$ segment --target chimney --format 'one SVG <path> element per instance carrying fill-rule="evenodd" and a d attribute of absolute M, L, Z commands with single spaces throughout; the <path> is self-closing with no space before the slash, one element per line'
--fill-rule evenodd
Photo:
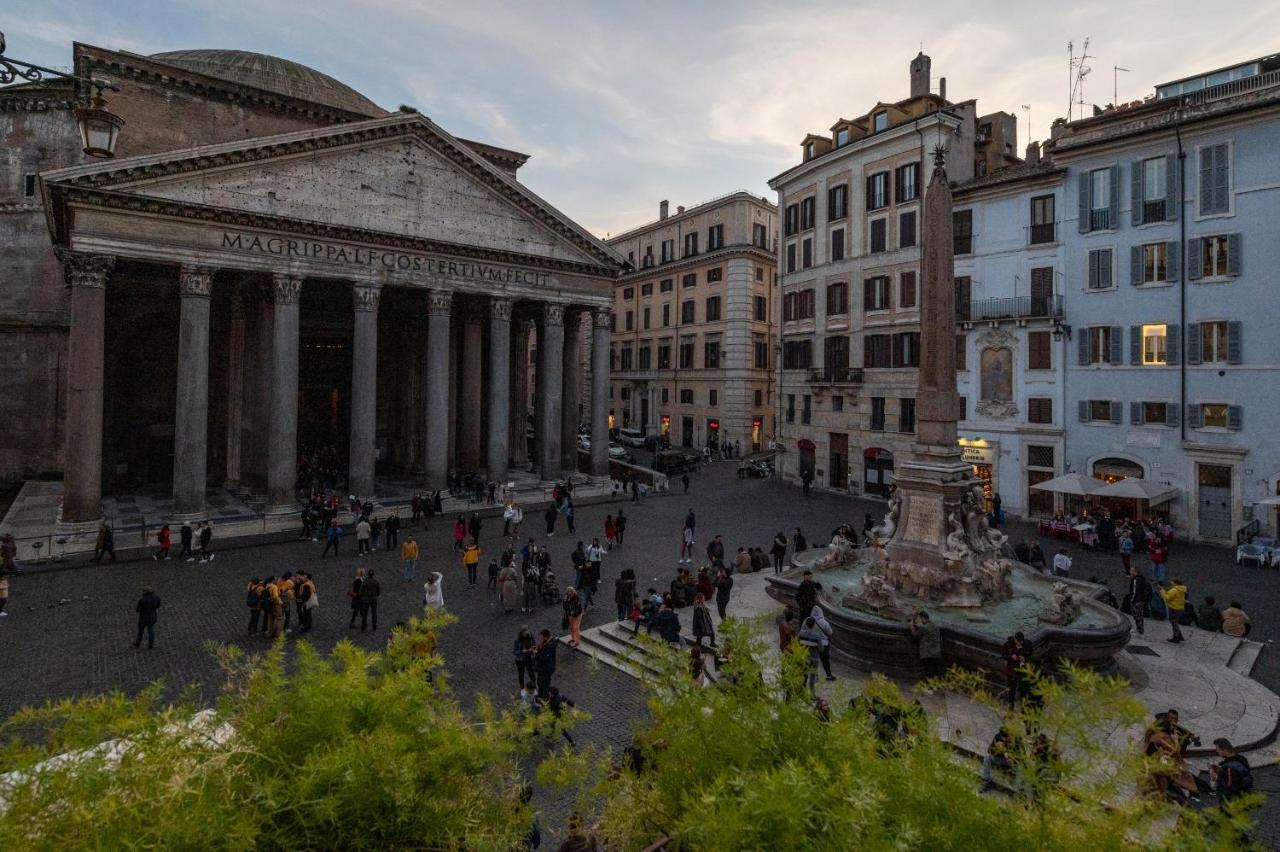
<path fill-rule="evenodd" d="M 668 218 L 669 210 L 669 202 L 666 200 L 661 200 L 659 206 L 659 219 L 664 220 Z"/>
<path fill-rule="evenodd" d="M 685 211 L 685 207 L 683 206 L 677 206 L 677 215 L 683 214 Z"/>
<path fill-rule="evenodd" d="M 1036 142 L 1031 140 L 1026 147 L 1025 157 L 1025 161 L 1028 165 L 1035 166 L 1039 165 L 1040 161 L 1040 145 Z"/>
<path fill-rule="evenodd" d="M 1060 117 L 1055 119 L 1051 124 L 1050 131 L 1050 136 L 1051 140 L 1056 140 L 1061 136 L 1065 129 L 1066 119 Z"/>
<path fill-rule="evenodd" d="M 920 52 L 912 61 L 910 65 L 910 97 L 915 98 L 928 95 L 930 91 L 931 73 L 931 62 L 930 57 Z"/>
<path fill-rule="evenodd" d="M 946 77 L 940 77 L 939 86 L 939 95 L 945 102 L 946 98 Z"/>

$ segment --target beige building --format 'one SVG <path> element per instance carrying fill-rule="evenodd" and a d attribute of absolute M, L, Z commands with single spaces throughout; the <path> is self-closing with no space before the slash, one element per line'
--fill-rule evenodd
<path fill-rule="evenodd" d="M 776 284 L 777 209 L 765 199 L 740 191 L 670 214 L 667 201 L 661 201 L 659 219 L 605 241 L 633 268 L 615 284 L 609 408 L 611 425 L 661 437 L 676 447 L 740 444 L 743 453 L 765 448 L 775 435 L 773 354 Z"/>
<path fill-rule="evenodd" d="M 930 90 L 930 58 L 920 53 L 910 64 L 910 97 L 896 102 L 880 102 L 853 119 L 840 118 L 825 135 L 809 134 L 802 142 L 802 161 L 769 182 L 778 193 L 784 228 L 779 247 L 781 365 L 779 370 L 781 473 L 793 482 L 808 477 L 816 487 L 875 496 L 887 495 L 896 459 L 906 453 L 914 441 L 919 334 L 922 197 L 934 146 L 948 148 L 947 171 L 952 181 L 963 182 L 1016 162 L 1016 119 L 1007 112 L 978 117 L 975 101 L 950 102 L 942 79 L 937 94 Z M 957 214 L 956 239 L 973 230 Z"/>

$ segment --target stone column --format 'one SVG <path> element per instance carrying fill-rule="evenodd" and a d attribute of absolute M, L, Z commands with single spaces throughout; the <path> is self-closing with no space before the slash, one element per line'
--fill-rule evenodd
<path fill-rule="evenodd" d="M 610 308 L 598 308 L 592 311 L 592 338 L 591 361 L 592 382 L 591 397 L 591 476 L 598 478 L 609 477 L 608 430 L 609 348 L 610 344 L 612 312 Z"/>
<path fill-rule="evenodd" d="M 115 262 L 115 257 L 59 249 L 57 253 L 63 265 L 65 281 L 70 289 L 70 326 L 68 338 L 67 397 L 65 421 L 64 490 L 59 524 L 69 527 L 80 524 L 91 524 L 102 518 L 101 501 L 102 464 L 105 307 L 105 282 Z"/>
<path fill-rule="evenodd" d="M 207 482 L 208 400 L 210 299 L 213 279 L 213 269 L 183 265 L 179 272 L 180 316 L 175 413 L 175 429 L 172 521 L 202 520 L 205 516 L 205 491 Z"/>
<path fill-rule="evenodd" d="M 362 497 L 372 497 L 374 493 L 375 454 L 376 449 L 378 311 L 380 299 L 380 284 L 355 283 L 352 289 L 354 311 L 349 454 L 349 492 Z"/>
<path fill-rule="evenodd" d="M 564 337 L 563 315 L 564 307 L 558 304 L 543 303 L 538 342 L 538 391 L 537 400 L 539 433 L 538 442 L 540 478 L 545 481 L 558 479 L 561 472 L 561 423 L 563 394 L 562 369 Z"/>
<path fill-rule="evenodd" d="M 529 463 L 527 433 L 528 424 L 529 374 L 528 363 L 529 345 L 533 322 L 527 319 L 516 320 L 513 336 L 513 350 L 511 360 L 511 390 L 510 399 L 511 411 L 509 427 L 509 447 L 512 464 L 522 468 Z"/>
<path fill-rule="evenodd" d="M 448 485 L 450 333 L 450 317 L 452 305 L 452 292 L 445 290 L 429 290 L 428 296 L 427 360 L 424 366 L 426 387 L 424 427 L 426 432 L 424 465 L 428 490 L 445 489 Z"/>
<path fill-rule="evenodd" d="M 510 382 L 511 360 L 511 322 L 513 303 L 510 299 L 492 298 L 490 302 L 489 317 L 489 355 L 490 361 L 488 442 L 487 447 L 487 469 L 490 480 L 497 482 L 500 487 L 505 483 L 509 460 L 509 418 L 511 402 Z"/>
<path fill-rule="evenodd" d="M 238 285 L 231 298 L 227 345 L 228 350 L 227 409 L 226 436 L 226 468 L 225 487 L 233 492 L 239 488 L 241 475 L 242 441 L 241 431 L 244 418 L 243 386 L 244 382 L 246 326 L 246 314 L 242 295 Z"/>
<path fill-rule="evenodd" d="M 467 302 L 463 304 L 461 345 L 462 371 L 457 406 L 458 432 L 458 466 L 465 473 L 477 472 L 481 466 L 481 417 L 483 402 L 483 310 L 475 302 Z"/>
<path fill-rule="evenodd" d="M 297 475 L 297 414 L 299 347 L 299 301 L 302 285 L 302 277 L 288 274 L 274 274 L 272 282 L 272 343 L 269 394 L 268 495 L 268 513 L 287 514 L 297 511 L 296 485 Z"/>
<path fill-rule="evenodd" d="M 577 456 L 581 375 L 580 346 L 581 310 L 570 309 L 565 311 L 564 339 L 562 361 L 562 374 L 561 463 L 566 475 L 577 471 Z"/>

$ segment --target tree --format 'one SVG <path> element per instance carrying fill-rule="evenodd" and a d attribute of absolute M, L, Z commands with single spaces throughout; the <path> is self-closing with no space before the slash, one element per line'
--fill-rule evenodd
<path fill-rule="evenodd" d="M 1140 724 L 1145 713 L 1120 682 L 1088 671 L 1068 669 L 1057 682 L 1031 675 L 1034 700 L 1006 718 L 1012 762 L 1006 793 L 980 793 L 976 763 L 939 739 L 918 704 L 884 679 L 873 680 L 860 698 L 843 707 L 817 708 L 804 687 L 806 652 L 797 647 L 782 660 L 781 672 L 771 676 L 763 648 L 742 625 L 725 627 L 730 659 L 718 684 L 705 689 L 690 681 L 683 655 L 672 655 L 649 704 L 652 719 L 625 756 L 562 753 L 539 771 L 544 781 L 576 785 L 582 802 L 600 801 L 599 830 L 612 849 L 643 849 L 663 839 L 668 850 L 892 848 L 931 849 L 1054 849 L 1203 848 L 1237 841 L 1247 824 L 1239 814 L 1204 818 L 1136 793 L 1138 780 L 1150 768 L 1131 737 L 1118 738 Z M 977 676 L 954 673 L 947 686 L 993 702 Z"/>
<path fill-rule="evenodd" d="M 179 848 L 423 848 L 511 849 L 519 846 L 533 816 L 521 799 L 521 769 L 528 721 L 481 703 L 468 719 L 451 696 L 435 648 L 435 634 L 451 617 L 436 615 L 395 631 L 386 653 L 367 652 L 344 640 L 327 659 L 301 641 L 287 666 L 282 641 L 260 656 L 248 656 L 234 648 L 214 648 L 228 680 L 213 712 L 199 710 L 190 691 L 174 704 L 161 704 L 162 683 L 131 699 L 118 693 L 63 701 L 19 712 L 2 726 L 10 740 L 0 757 L 0 835 L 16 848 L 37 849 L 152 847 Z"/>

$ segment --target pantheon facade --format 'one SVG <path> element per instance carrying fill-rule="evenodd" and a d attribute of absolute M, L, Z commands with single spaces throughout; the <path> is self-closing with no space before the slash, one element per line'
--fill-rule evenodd
<path fill-rule="evenodd" d="M 79 154 L 68 88 L 52 83 L 0 89 L 0 127 L 9 148 L 0 217 L 5 248 L 0 363 L 24 405 L 5 404 L 12 434 L 0 471 L 8 480 L 61 470 L 64 486 L 61 521 L 71 527 L 101 518 L 103 493 L 171 485 L 174 517 L 201 518 L 208 487 L 225 487 L 258 497 L 271 513 L 296 509 L 301 460 L 323 448 L 345 457 L 349 492 L 373 495 L 375 471 L 444 489 L 452 472 L 478 473 L 500 482 L 519 464 L 552 481 L 579 467 L 577 435 L 585 421 L 593 437 L 589 473 L 607 476 L 608 359 L 613 282 L 624 265 L 619 256 L 521 184 L 516 172 L 527 158 L 518 152 L 456 138 L 415 110 L 388 113 L 338 81 L 293 62 L 239 51 L 180 51 L 147 57 L 75 44 L 76 74 L 108 78 L 119 87 L 108 106 L 125 121 L 115 159 L 94 161 Z"/>

